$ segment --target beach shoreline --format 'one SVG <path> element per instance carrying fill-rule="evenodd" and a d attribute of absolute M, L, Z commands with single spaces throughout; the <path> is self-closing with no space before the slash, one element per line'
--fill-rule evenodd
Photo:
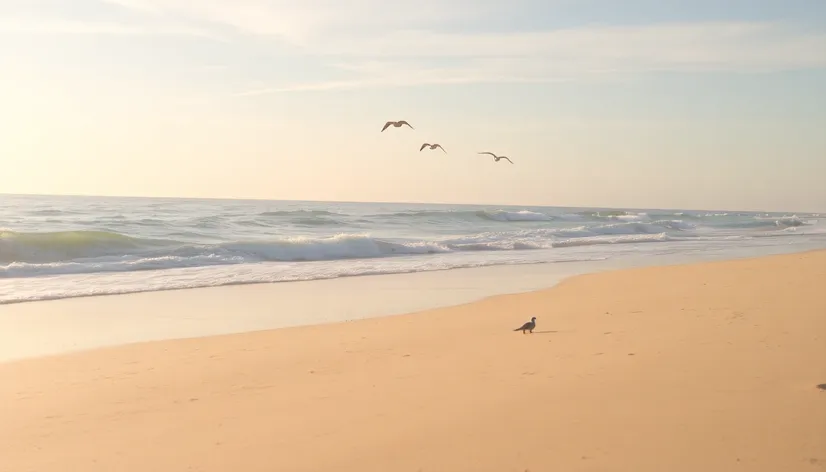
<path fill-rule="evenodd" d="M 7 304 L 0 304 L 0 362 L 169 339 L 181 339 L 353 321 L 361 319 L 399 315 L 466 304 L 501 295 L 523 293 L 548 289 L 569 278 L 582 275 L 645 267 L 681 265 L 703 262 L 748 259 L 767 255 L 816 252 L 822 249 L 778 246 L 766 250 L 766 254 L 756 255 L 753 248 L 720 253 L 680 254 L 613 258 L 609 260 L 493 266 L 395 274 L 370 275 L 306 281 L 233 285 L 68 298 Z"/>
<path fill-rule="evenodd" d="M 403 315 L 235 334 L 147 342 L 0 363 L 0 401 L 9 406 L 0 425 L 0 454 L 8 471 L 125 470 L 271 471 L 501 471 L 548 470 L 689 471 L 704 470 L 805 471 L 826 468 L 826 402 L 817 385 L 826 382 L 826 301 L 821 295 L 826 273 L 826 250 L 684 265 L 635 268 L 570 277 L 547 290 L 495 296 L 470 303 Z M 533 316 L 539 317 L 533 335 L 511 331 Z"/>

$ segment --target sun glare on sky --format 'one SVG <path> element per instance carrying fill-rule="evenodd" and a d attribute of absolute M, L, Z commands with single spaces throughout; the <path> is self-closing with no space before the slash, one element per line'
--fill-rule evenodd
<path fill-rule="evenodd" d="M 121 195 L 365 201 L 387 201 L 823 211 L 826 204 L 826 1 L 653 1 L 427 0 L 389 4 L 375 0 L 201 0 L 120 0 L 32 1 L 13 0 L 0 3 L 0 193 Z M 415 127 L 380 129 L 386 121 L 405 119 Z M 485 150 L 509 156 L 515 165 L 477 154 Z M 418 150 L 423 142 L 439 142 L 446 151 Z"/>

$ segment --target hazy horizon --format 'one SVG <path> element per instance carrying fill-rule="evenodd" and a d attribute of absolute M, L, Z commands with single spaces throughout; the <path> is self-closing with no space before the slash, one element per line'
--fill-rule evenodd
<path fill-rule="evenodd" d="M 294 199 L 246 198 L 220 197 L 222 196 L 206 197 L 167 196 L 162 195 L 154 196 L 127 195 L 61 194 L 18 193 L 0 193 L 0 196 L 17 197 L 72 198 L 85 198 L 146 199 L 169 200 L 189 200 L 255 202 L 287 203 L 291 202 L 343 204 L 380 204 L 405 205 L 469 206 L 510 207 L 538 207 L 580 209 L 615 209 L 638 210 L 688 211 L 725 212 L 774 213 L 823 213 L 825 210 L 811 209 L 788 209 L 774 210 L 739 208 L 690 208 L 649 206 L 649 207 L 633 206 L 587 205 L 553 205 L 529 203 L 466 202 L 431 201 L 391 201 L 387 200 L 375 201 L 340 200 Z"/>
<path fill-rule="evenodd" d="M 716 2 L 572 0 L 450 0 L 388 6 L 376 0 L 310 0 L 297 4 L 283 0 L 117 0 L 37 1 L 11 0 L 0 5 L 0 101 L 0 194 L 23 194 L 421 203 L 825 212 L 826 203 L 826 3 L 813 0 Z M 407 119 L 415 128 L 381 128 L 386 120 Z M 476 154 L 482 150 L 508 155 L 515 165 Z M 440 142 L 448 152 L 417 150 L 423 142 Z"/>

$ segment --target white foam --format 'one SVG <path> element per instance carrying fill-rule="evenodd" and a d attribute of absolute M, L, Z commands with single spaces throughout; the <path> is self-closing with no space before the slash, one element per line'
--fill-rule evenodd
<path fill-rule="evenodd" d="M 545 214 L 526 210 L 516 211 L 495 210 L 493 211 L 485 211 L 484 214 L 489 218 L 498 221 L 550 221 L 554 218 Z"/>
<path fill-rule="evenodd" d="M 653 242 L 663 242 L 671 240 L 666 233 L 659 233 L 657 234 L 644 234 L 616 236 L 598 236 L 587 238 L 580 238 L 554 241 L 553 247 L 566 247 L 611 244 L 623 244 Z"/>
<path fill-rule="evenodd" d="M 719 247 L 802 245 L 825 236 L 815 214 L 788 214 L 720 213 L 660 210 L 582 210 L 530 207 L 500 207 L 388 204 L 327 204 L 307 202 L 227 202 L 132 200 L 127 201 L 59 199 L 33 204 L 11 198 L 0 201 L 0 218 L 10 230 L 0 231 L 0 296 L 5 302 L 49 298 L 246 283 L 320 279 L 358 275 L 425 271 L 489 265 L 604 259 L 627 253 L 671 253 L 711 251 Z"/>

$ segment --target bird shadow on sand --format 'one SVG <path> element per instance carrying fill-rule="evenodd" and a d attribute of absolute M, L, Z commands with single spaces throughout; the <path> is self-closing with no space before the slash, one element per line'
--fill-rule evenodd
<path fill-rule="evenodd" d="M 558 333 L 559 331 L 552 330 L 548 330 L 538 331 L 534 330 L 532 334 L 547 334 Z"/>

